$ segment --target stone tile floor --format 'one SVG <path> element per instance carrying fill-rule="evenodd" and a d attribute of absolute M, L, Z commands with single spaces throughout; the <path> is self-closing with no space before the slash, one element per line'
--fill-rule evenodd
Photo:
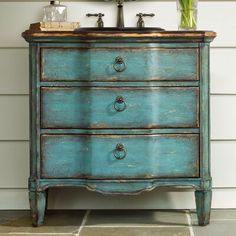
<path fill-rule="evenodd" d="M 197 226 L 196 214 L 194 211 L 154 210 L 103 210 L 81 211 L 67 210 L 69 211 L 48 211 L 45 220 L 45 225 L 37 228 L 31 226 L 29 211 L 0 211 L 0 236 L 11 235 L 20 236 L 18 235 L 33 236 L 56 236 L 54 235 L 63 236 L 220 236 L 224 235 L 231 236 L 236 236 L 236 209 L 234 210 L 212 210 L 210 225 L 203 227 Z"/>

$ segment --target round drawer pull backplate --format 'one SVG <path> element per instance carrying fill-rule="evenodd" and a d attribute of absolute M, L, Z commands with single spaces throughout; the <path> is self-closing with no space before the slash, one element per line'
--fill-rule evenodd
<path fill-rule="evenodd" d="M 119 56 L 115 58 L 115 63 L 114 61 L 113 68 L 114 68 L 116 72 L 122 72 L 126 69 L 126 65 L 123 58 Z"/>
<path fill-rule="evenodd" d="M 117 112 L 121 112 L 125 110 L 127 106 L 125 101 L 123 97 L 122 96 L 118 96 L 115 101 L 114 104 L 114 108 Z"/>
<path fill-rule="evenodd" d="M 121 160 L 125 158 L 127 154 L 127 152 L 123 144 L 117 144 L 115 150 L 114 149 L 113 154 L 117 160 Z"/>

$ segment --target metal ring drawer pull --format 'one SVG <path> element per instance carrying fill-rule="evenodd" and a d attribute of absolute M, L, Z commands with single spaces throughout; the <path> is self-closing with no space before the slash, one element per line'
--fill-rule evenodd
<path fill-rule="evenodd" d="M 127 152 L 123 144 L 118 144 L 117 143 L 116 148 L 113 152 L 113 154 L 117 160 L 121 160 L 125 158 L 127 154 Z"/>
<path fill-rule="evenodd" d="M 125 100 L 124 102 L 124 98 L 122 96 L 118 96 L 116 99 L 116 101 L 114 103 L 114 107 L 117 112 L 121 112 L 125 110 L 127 106 Z"/>
<path fill-rule="evenodd" d="M 119 72 L 123 72 L 126 68 L 126 65 L 123 58 L 119 56 L 115 58 L 115 62 L 114 62 L 113 66 L 115 70 L 115 71 Z"/>

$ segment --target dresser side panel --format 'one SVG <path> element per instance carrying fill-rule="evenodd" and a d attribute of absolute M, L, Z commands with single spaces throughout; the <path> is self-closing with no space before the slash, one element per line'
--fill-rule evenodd
<path fill-rule="evenodd" d="M 31 179 L 34 179 L 39 177 L 40 171 L 39 173 L 40 165 L 39 167 L 40 162 L 38 161 L 40 156 L 40 150 L 39 133 L 39 122 L 40 118 L 39 107 L 39 91 L 38 87 L 39 75 L 39 62 L 40 58 L 39 53 L 39 44 L 37 43 L 30 43 L 29 50 L 30 72 L 30 76 L 29 80 L 30 86 L 30 175 Z"/>
<path fill-rule="evenodd" d="M 209 60 L 209 43 L 204 43 L 200 44 L 201 51 L 200 52 L 200 161 L 201 177 L 204 179 L 209 179 L 211 178 L 210 169 L 210 94 L 210 88 L 209 83 L 210 85 Z"/>

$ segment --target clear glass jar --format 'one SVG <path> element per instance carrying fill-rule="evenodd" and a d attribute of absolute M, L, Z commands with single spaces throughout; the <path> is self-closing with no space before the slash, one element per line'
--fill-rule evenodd
<path fill-rule="evenodd" d="M 177 0 L 177 4 L 178 20 L 178 29 L 181 30 L 196 30 L 197 28 L 197 16 L 198 0 Z"/>
<path fill-rule="evenodd" d="M 50 1 L 50 5 L 44 7 L 44 11 L 43 20 L 45 22 L 60 22 L 67 21 L 67 7 L 64 5 L 60 5 L 60 1 Z"/>

